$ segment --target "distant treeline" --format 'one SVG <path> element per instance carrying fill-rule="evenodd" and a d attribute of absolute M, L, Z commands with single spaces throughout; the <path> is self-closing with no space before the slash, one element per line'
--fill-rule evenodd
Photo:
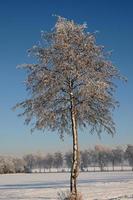
<path fill-rule="evenodd" d="M 44 156 L 44 155 L 38 153 L 36 154 L 28 154 L 24 156 L 22 157 L 24 158 L 16 158 L 12 157 L 0 156 L 0 174 L 13 173 L 21 173 L 42 172 L 50 172 L 55 171 L 59 172 L 70 171 L 72 163 L 72 152 L 69 151 L 64 154 L 60 152 L 56 152 L 53 154 L 48 153 L 48 154 Z M 115 148 L 111 148 L 100 145 L 96 145 L 93 149 L 88 149 L 80 152 L 80 170 L 83 171 L 109 171 L 129 169 L 133 171 L 133 145 L 127 145 L 126 149 L 121 148 L 123 147 L 116 146 Z"/>

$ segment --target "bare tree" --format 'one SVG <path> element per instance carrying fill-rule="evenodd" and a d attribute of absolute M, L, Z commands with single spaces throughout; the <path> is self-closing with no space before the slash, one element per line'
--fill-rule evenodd
<path fill-rule="evenodd" d="M 60 17 L 58 17 L 55 27 L 50 33 L 43 33 L 42 35 L 43 43 L 36 46 L 29 50 L 29 54 L 33 55 L 38 61 L 34 64 L 26 64 L 21 66 L 27 70 L 26 88 L 30 93 L 30 98 L 16 105 L 25 111 L 19 116 L 25 116 L 25 121 L 28 125 L 31 121 L 35 124 L 32 130 L 37 129 L 42 130 L 49 129 L 53 131 L 57 130 L 62 138 L 64 133 L 72 133 L 73 139 L 73 160 L 71 173 L 70 186 L 71 193 L 74 199 L 76 199 L 77 193 L 77 177 L 79 173 L 79 156 L 78 133 L 78 128 L 83 127 L 90 126 L 91 132 L 96 131 L 99 135 L 103 129 L 104 130 L 111 134 L 114 134 L 115 130 L 114 124 L 111 113 L 117 104 L 113 97 L 115 89 L 114 78 L 119 78 L 121 77 L 115 66 L 109 61 L 108 54 L 105 53 L 103 47 L 96 44 L 95 38 L 94 34 L 88 33 L 85 24 L 81 25 L 77 24 L 70 20 Z"/>

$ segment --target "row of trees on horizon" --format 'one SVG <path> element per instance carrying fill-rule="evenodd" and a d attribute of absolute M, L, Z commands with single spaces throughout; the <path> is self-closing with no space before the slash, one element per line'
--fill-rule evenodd
<path fill-rule="evenodd" d="M 60 152 L 56 152 L 53 154 L 48 153 L 45 156 L 41 154 L 28 154 L 24 156 L 22 157 L 24 158 L 17 158 L 0 156 L 0 174 L 13 173 L 21 173 L 42 172 L 50 172 L 54 171 L 59 172 L 70 171 L 72 164 L 72 152 L 69 151 L 64 154 Z M 80 167 L 81 171 L 89 171 L 91 168 L 91 171 L 105 171 L 110 170 L 114 171 L 117 169 L 114 167 L 119 167 L 119 170 L 124 170 L 124 167 L 130 166 L 130 168 L 133 172 L 133 145 L 127 145 L 126 149 L 125 150 L 121 147 L 117 146 L 114 148 L 109 148 L 101 145 L 97 145 L 92 149 L 85 150 L 80 152 Z"/>

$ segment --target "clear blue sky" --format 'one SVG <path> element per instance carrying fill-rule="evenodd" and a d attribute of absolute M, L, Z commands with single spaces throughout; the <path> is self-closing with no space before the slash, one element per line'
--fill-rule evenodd
<path fill-rule="evenodd" d="M 120 101 L 120 108 L 115 110 L 114 119 L 116 123 L 117 133 L 114 138 L 108 135 L 103 134 L 100 142 L 97 135 L 89 135 L 89 130 L 85 130 L 82 134 L 80 131 L 80 144 L 83 149 L 98 143 L 109 145 L 133 144 L 133 64 L 133 0 L 72 0 L 22 0 L 0 0 L 0 154 L 17 154 L 21 155 L 25 153 L 40 151 L 45 152 L 59 150 L 64 151 L 71 148 L 71 137 L 66 137 L 64 142 L 61 141 L 56 133 L 47 133 L 36 132 L 31 135 L 30 132 L 30 127 L 28 127 L 23 124 L 24 120 L 21 118 L 17 118 L 17 113 L 12 111 L 11 108 L 18 102 L 26 98 L 27 96 L 23 82 L 25 78 L 24 71 L 16 69 L 16 65 L 24 63 L 30 63 L 31 59 L 27 55 L 26 50 L 36 44 L 40 39 L 40 34 L 41 30 L 48 31 L 54 26 L 56 18 L 51 15 L 56 14 L 74 20 L 79 23 L 87 22 L 89 31 L 93 32 L 99 30 L 97 37 L 98 43 L 104 45 L 107 50 L 113 50 L 112 60 L 118 67 L 123 74 L 128 77 L 128 84 L 123 84 L 119 83 L 117 93 L 118 100 Z"/>

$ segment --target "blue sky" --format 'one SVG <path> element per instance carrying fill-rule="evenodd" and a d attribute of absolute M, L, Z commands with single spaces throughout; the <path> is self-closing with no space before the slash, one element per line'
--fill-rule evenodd
<path fill-rule="evenodd" d="M 25 89 L 23 82 L 25 78 L 25 74 L 23 70 L 15 69 L 18 64 L 33 62 L 27 55 L 26 50 L 36 44 L 40 39 L 40 31 L 45 30 L 50 31 L 55 24 L 56 18 L 51 15 L 56 14 L 73 20 L 78 23 L 88 22 L 88 31 L 92 32 L 99 31 L 97 35 L 97 43 L 105 46 L 106 50 L 113 50 L 112 61 L 117 65 L 121 72 L 123 74 L 128 77 L 128 83 L 126 84 L 118 83 L 117 97 L 120 102 L 120 108 L 115 110 L 114 119 L 116 123 L 116 128 L 117 132 L 114 138 L 103 133 L 101 141 L 96 134 L 92 135 L 89 134 L 89 129 L 79 133 L 81 149 L 91 147 L 97 143 L 108 145 L 133 144 L 133 94 L 132 90 L 133 82 L 133 13 L 133 4 L 132 0 L 126 0 L 122 1 L 118 0 L 71 0 L 27 0 L 29 1 L 23 0 L 1 0 L 0 3 L 0 92 L 0 154 L 16 154 L 21 155 L 25 153 L 40 151 L 47 152 L 59 150 L 64 151 L 71 148 L 71 137 L 65 137 L 64 143 L 61 141 L 56 133 L 47 133 L 36 132 L 31 135 L 30 132 L 30 127 L 25 126 L 23 118 L 18 118 L 16 112 L 13 112 L 11 108 L 18 102 L 25 99 L 27 95 Z"/>

